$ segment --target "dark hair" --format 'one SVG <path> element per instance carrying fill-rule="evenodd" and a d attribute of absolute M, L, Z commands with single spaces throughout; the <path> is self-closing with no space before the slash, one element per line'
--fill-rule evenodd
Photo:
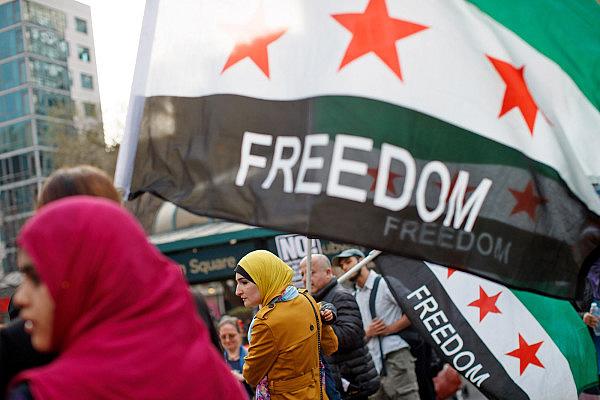
<path fill-rule="evenodd" d="M 18 318 L 20 312 L 20 308 L 14 303 L 14 293 L 10 298 L 8 309 L 9 319 L 12 321 Z"/>
<path fill-rule="evenodd" d="M 38 197 L 37 209 L 51 202 L 65 197 L 77 195 L 87 195 L 101 197 L 121 203 L 121 197 L 115 188 L 110 178 L 105 172 L 98 168 L 88 165 L 82 165 L 73 167 L 58 169 L 47 178 Z"/>
<path fill-rule="evenodd" d="M 201 318 L 207 328 L 208 328 L 210 339 L 213 344 L 218 351 L 222 352 L 223 350 L 221 346 L 218 334 L 214 322 L 214 317 L 203 295 L 199 292 L 192 292 L 198 314 Z"/>
<path fill-rule="evenodd" d="M 235 267 L 234 272 L 239 274 L 243 276 L 244 278 L 253 283 L 256 284 L 255 282 L 249 274 L 242 266 L 238 264 L 238 265 Z"/>

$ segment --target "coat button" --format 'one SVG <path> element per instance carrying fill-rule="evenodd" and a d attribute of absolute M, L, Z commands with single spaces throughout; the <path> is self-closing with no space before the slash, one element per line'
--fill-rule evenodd
<path fill-rule="evenodd" d="M 314 327 L 311 323 L 310 328 L 310 330 L 313 331 L 314 329 Z"/>

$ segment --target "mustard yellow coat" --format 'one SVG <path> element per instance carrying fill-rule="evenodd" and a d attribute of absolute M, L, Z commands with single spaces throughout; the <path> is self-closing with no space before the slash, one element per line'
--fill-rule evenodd
<path fill-rule="evenodd" d="M 264 376 L 268 377 L 270 394 L 273 400 L 285 399 L 310 400 L 320 399 L 319 394 L 320 383 L 319 374 L 319 362 L 316 319 L 312 308 L 305 296 L 301 294 L 291 301 L 275 303 L 261 308 L 258 312 L 252 329 L 250 345 L 243 369 L 243 376 L 250 385 L 256 386 Z M 321 353 L 329 355 L 337 350 L 338 340 L 330 325 L 321 325 Z M 319 316 L 319 307 L 311 296 L 308 296 Z M 324 386 L 322 388 L 323 399 L 327 399 Z"/>

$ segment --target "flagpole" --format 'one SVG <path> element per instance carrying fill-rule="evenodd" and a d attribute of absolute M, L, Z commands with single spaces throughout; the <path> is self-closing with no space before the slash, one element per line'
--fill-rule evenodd
<path fill-rule="evenodd" d="M 138 54 L 136 62 L 125 124 L 124 134 L 120 144 L 114 176 L 114 184 L 124 201 L 128 200 L 129 195 L 135 158 L 139 136 L 139 132 L 145 100 L 145 90 L 150 63 L 152 45 L 158 16 L 159 0 L 148 0 L 146 3 L 138 47 Z"/>
<path fill-rule="evenodd" d="M 367 256 L 348 271 L 338 278 L 338 283 L 343 283 L 346 281 L 357 272 L 364 266 L 382 253 L 381 251 L 377 250 L 372 250 Z"/>
<path fill-rule="evenodd" d="M 307 268 L 305 273 L 306 281 L 306 288 L 309 294 L 311 293 L 311 283 L 312 261 L 312 239 L 308 237 L 307 238 Z"/>

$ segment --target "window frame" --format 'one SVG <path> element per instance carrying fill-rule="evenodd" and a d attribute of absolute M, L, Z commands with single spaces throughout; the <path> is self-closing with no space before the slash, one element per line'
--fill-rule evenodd
<path fill-rule="evenodd" d="M 83 89 L 92 90 L 94 90 L 94 79 L 93 75 L 81 72 L 80 75 L 80 84 Z M 89 81 L 89 86 L 83 83 L 86 82 Z"/>
<path fill-rule="evenodd" d="M 88 34 L 88 25 L 87 20 L 78 17 L 74 17 L 75 21 L 75 31 L 76 31 L 83 34 Z M 80 26 L 84 26 L 83 30 L 80 30 Z"/>
<path fill-rule="evenodd" d="M 87 63 L 91 63 L 92 59 L 91 54 L 91 50 L 89 47 L 77 44 L 77 56 L 80 61 Z M 82 58 L 82 54 L 87 54 L 87 59 Z"/>
<path fill-rule="evenodd" d="M 83 102 L 84 116 L 90 118 L 97 118 L 98 116 L 98 107 L 96 103 L 87 102 Z M 93 110 L 93 114 L 88 112 L 88 110 Z"/>

